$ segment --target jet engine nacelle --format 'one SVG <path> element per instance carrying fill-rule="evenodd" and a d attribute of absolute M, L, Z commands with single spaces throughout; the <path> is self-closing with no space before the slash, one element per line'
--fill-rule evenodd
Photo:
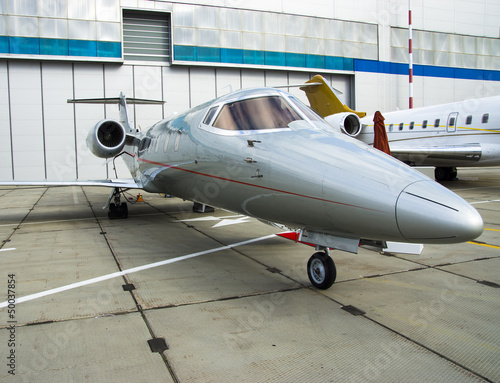
<path fill-rule="evenodd" d="M 347 112 L 345 113 L 338 113 L 325 117 L 325 120 L 338 132 L 343 133 L 351 137 L 355 137 L 359 135 L 361 131 L 361 123 L 359 118 L 356 114 Z"/>
<path fill-rule="evenodd" d="M 87 145 L 94 155 L 101 158 L 110 158 L 120 153 L 125 145 L 126 135 L 126 131 L 123 125 L 119 122 L 114 120 L 107 119 L 99 122 L 94 127 L 89 133 L 86 140 Z"/>

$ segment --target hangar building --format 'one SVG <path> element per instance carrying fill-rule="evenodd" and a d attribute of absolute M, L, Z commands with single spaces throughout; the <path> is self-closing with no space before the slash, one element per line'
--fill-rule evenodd
<path fill-rule="evenodd" d="M 151 0 L 0 0 L 0 180 L 51 180 L 96 179 L 113 176 L 112 166 L 93 156 L 86 148 L 85 139 L 89 130 L 100 119 L 117 117 L 116 106 L 68 104 L 67 99 L 78 98 L 117 97 L 122 90 L 129 97 L 165 100 L 165 106 L 139 105 L 131 106 L 131 118 L 137 128 L 145 128 L 165 117 L 240 88 L 301 83 L 316 74 L 322 74 L 336 88 L 343 92 L 344 101 L 353 108 L 370 113 L 408 108 L 408 3 L 394 0 L 369 1 L 291 0 L 181 0 L 177 1 Z M 415 107 L 500 94 L 500 2 L 491 0 L 413 0 L 413 32 Z M 119 177 L 128 177 L 127 171 L 119 167 Z M 294 88 L 293 93 L 305 100 L 300 90 Z"/>

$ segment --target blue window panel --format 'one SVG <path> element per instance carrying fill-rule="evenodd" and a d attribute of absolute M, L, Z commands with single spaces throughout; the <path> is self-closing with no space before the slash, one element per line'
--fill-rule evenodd
<path fill-rule="evenodd" d="M 460 68 L 456 68 L 455 71 L 455 78 L 473 80 L 483 80 L 484 76 L 483 71 L 479 70 Z"/>
<path fill-rule="evenodd" d="M 424 76 L 425 66 L 421 65 L 414 65 L 413 68 L 413 74 L 416 76 Z M 409 64 L 408 66 L 408 73 L 409 71 Z"/>
<path fill-rule="evenodd" d="M 354 71 L 354 59 L 350 58 L 343 58 L 343 70 L 350 71 Z"/>
<path fill-rule="evenodd" d="M 265 54 L 265 63 L 266 65 L 279 66 L 286 66 L 286 58 L 285 53 L 281 52 L 276 52 L 266 51 Z"/>
<path fill-rule="evenodd" d="M 174 48 L 174 60 L 187 61 L 196 61 L 197 53 L 197 48 L 194 46 L 187 46 L 175 45 Z"/>
<path fill-rule="evenodd" d="M 9 43 L 10 53 L 15 54 L 40 54 L 40 43 L 38 38 L 18 37 L 9 37 Z"/>
<path fill-rule="evenodd" d="M 9 38 L 5 36 L 0 36 L 0 53 L 10 53 L 9 44 Z"/>
<path fill-rule="evenodd" d="M 453 68 L 447 67 L 429 66 L 425 66 L 423 69 L 423 75 L 429 77 L 436 77 L 451 78 L 455 78 L 455 69 Z"/>
<path fill-rule="evenodd" d="M 390 66 L 391 68 L 389 74 L 406 75 L 410 74 L 409 73 L 409 64 L 393 63 L 391 63 Z"/>
<path fill-rule="evenodd" d="M 500 71 L 495 71 L 485 70 L 483 75 L 484 79 L 484 80 L 491 81 L 500 81 Z"/>
<path fill-rule="evenodd" d="M 360 72 L 364 72 L 381 73 L 380 70 L 381 70 L 380 66 L 381 62 L 377 61 L 369 60 L 362 60 L 358 59 L 356 60 L 355 61 L 355 70 Z M 334 69 L 338 69 L 340 68 L 336 68 Z M 341 59 L 343 58 L 338 58 Z"/>
<path fill-rule="evenodd" d="M 69 56 L 80 56 L 97 57 L 97 41 L 75 40 L 69 40 Z"/>
<path fill-rule="evenodd" d="M 263 51 L 251 50 L 243 50 L 243 63 L 245 64 L 258 65 L 265 65 L 265 54 Z"/>
<path fill-rule="evenodd" d="M 58 39 L 40 39 L 40 54 L 45 55 L 58 55 L 65 56 L 69 55 L 69 47 L 68 40 Z"/>
<path fill-rule="evenodd" d="M 243 51 L 244 50 L 238 49 L 221 49 L 221 61 L 224 63 L 232 63 L 241 64 L 244 62 Z"/>
<path fill-rule="evenodd" d="M 336 70 L 344 70 L 344 58 L 342 57 L 326 56 L 325 59 L 325 69 Z"/>
<path fill-rule="evenodd" d="M 219 48 L 207 47 L 197 47 L 197 52 L 196 61 L 209 62 L 221 62 L 221 49 Z"/>
<path fill-rule="evenodd" d="M 98 41 L 97 44 L 97 56 L 100 57 L 109 57 L 120 58 L 122 57 L 121 44 L 122 43 L 114 42 L 106 42 Z"/>
<path fill-rule="evenodd" d="M 320 55 L 306 55 L 306 67 L 311 68 L 321 68 L 321 69 L 325 68 L 325 57 Z"/>
<path fill-rule="evenodd" d="M 306 55 L 302 54 L 292 53 L 286 53 L 285 56 L 286 62 L 286 66 L 295 67 L 306 67 Z"/>

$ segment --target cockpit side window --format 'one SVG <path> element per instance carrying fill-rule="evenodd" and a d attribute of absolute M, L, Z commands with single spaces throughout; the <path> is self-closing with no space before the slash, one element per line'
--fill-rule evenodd
<path fill-rule="evenodd" d="M 212 107 L 207 114 L 204 120 L 203 121 L 204 124 L 209 125 L 213 118 L 215 114 L 218 109 L 218 106 L 214 107 Z"/>
<path fill-rule="evenodd" d="M 287 128 L 290 123 L 297 120 L 301 120 L 301 118 L 288 104 L 285 99 L 279 96 L 267 96 L 237 101 L 224 105 L 213 123 L 214 127 L 227 130 L 262 130 Z"/>

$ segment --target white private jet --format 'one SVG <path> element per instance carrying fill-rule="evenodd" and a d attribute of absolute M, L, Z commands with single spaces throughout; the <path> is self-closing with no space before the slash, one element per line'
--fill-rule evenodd
<path fill-rule="evenodd" d="M 457 175 L 456 167 L 500 166 L 500 114 L 498 109 L 500 105 L 500 96 L 496 96 L 426 107 L 383 113 L 391 154 L 400 160 L 412 166 L 434 166 L 436 181 L 453 180 Z M 301 89 L 305 91 L 311 106 L 337 130 L 371 145 L 374 141 L 374 126 L 373 117 L 350 109 L 341 101 L 333 89 L 319 75 L 314 77 Z"/>

